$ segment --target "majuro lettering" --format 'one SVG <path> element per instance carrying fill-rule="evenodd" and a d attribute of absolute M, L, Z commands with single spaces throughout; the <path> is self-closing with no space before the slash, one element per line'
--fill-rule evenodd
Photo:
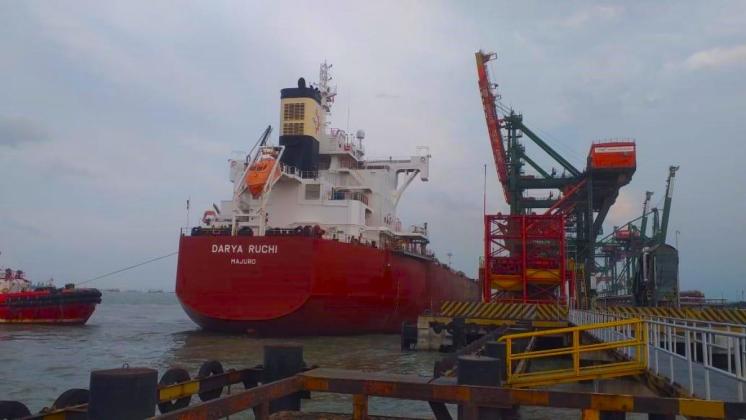
<path fill-rule="evenodd" d="M 278 245 L 262 244 L 240 245 L 222 244 L 213 244 L 211 247 L 211 253 L 236 254 L 240 254 L 244 253 L 249 254 L 278 254 Z"/>

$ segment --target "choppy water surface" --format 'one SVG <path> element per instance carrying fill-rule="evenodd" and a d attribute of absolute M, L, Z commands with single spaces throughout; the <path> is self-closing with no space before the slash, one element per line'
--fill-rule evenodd
<path fill-rule="evenodd" d="M 185 315 L 173 294 L 121 292 L 117 293 L 104 293 L 103 300 L 87 325 L 78 327 L 56 327 L 0 324 L 0 400 L 17 400 L 26 404 L 33 412 L 50 405 L 66 388 L 88 388 L 89 372 L 94 369 L 115 368 L 125 364 L 156 368 L 161 373 L 171 366 L 183 366 L 194 376 L 203 361 L 213 359 L 221 361 L 226 368 L 248 367 L 261 363 L 263 346 L 289 340 L 251 338 L 243 335 L 225 335 L 201 331 Z M 395 335 L 367 335 L 350 337 L 319 337 L 299 338 L 291 341 L 303 345 L 306 362 L 320 366 L 430 376 L 434 361 L 443 356 L 436 353 L 402 353 L 399 349 L 399 337 Z M 428 417 L 432 415 L 426 403 L 373 398 L 370 404 L 371 414 Z M 351 412 L 351 397 L 328 394 L 314 394 L 313 400 L 303 402 L 305 411 Z M 547 410 L 526 409 L 522 411 L 522 418 L 547 418 Z M 551 416 L 555 418 L 577 418 L 577 411 L 553 410 Z"/>

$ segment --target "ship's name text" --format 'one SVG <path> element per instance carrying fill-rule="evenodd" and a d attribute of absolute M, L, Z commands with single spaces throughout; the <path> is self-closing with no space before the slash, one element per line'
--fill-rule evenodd
<path fill-rule="evenodd" d="M 218 244 L 213 244 L 211 248 L 211 253 L 232 254 L 278 254 L 278 245 L 261 244 L 241 245 L 234 245 L 226 244 L 222 245 Z"/>

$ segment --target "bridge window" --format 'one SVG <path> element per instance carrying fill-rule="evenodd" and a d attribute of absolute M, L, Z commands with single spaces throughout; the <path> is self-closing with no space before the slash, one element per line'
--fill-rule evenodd
<path fill-rule="evenodd" d="M 306 184 L 305 189 L 305 199 L 308 200 L 319 200 L 321 195 L 321 185 L 319 184 Z"/>

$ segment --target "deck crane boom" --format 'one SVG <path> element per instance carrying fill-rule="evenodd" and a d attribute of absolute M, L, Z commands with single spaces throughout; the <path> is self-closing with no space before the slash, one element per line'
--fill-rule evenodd
<path fill-rule="evenodd" d="M 509 192 L 510 188 L 507 166 L 507 156 L 503 138 L 501 132 L 501 122 L 496 107 L 496 96 L 494 92 L 496 85 L 490 82 L 486 63 L 496 58 L 496 53 L 486 53 L 481 50 L 475 53 L 478 77 L 478 83 L 485 115 L 489 137 L 499 181 L 502 186 L 506 201 L 510 202 Z"/>

